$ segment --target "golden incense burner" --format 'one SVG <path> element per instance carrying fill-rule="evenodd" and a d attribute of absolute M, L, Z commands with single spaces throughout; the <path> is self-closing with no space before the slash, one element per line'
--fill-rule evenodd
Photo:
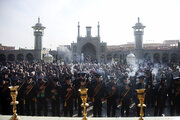
<path fill-rule="evenodd" d="M 136 89 L 136 90 L 138 94 L 138 98 L 140 102 L 140 104 L 138 104 L 138 107 L 140 107 L 140 116 L 139 120 L 143 120 L 143 118 L 142 118 L 144 115 L 143 107 L 146 107 L 145 103 L 144 105 L 145 93 L 145 89 Z"/>
<path fill-rule="evenodd" d="M 83 116 L 84 116 L 82 120 L 88 120 L 87 117 L 87 112 L 86 107 L 90 106 L 89 105 L 87 102 L 86 104 L 87 100 L 87 96 L 88 98 L 87 93 L 88 89 L 86 88 L 81 88 L 83 89 L 79 89 L 80 95 L 81 93 L 81 98 L 82 102 L 81 107 L 85 108 L 84 109 L 83 112 Z"/>
<path fill-rule="evenodd" d="M 9 88 L 10 90 L 10 94 L 12 98 L 11 106 L 12 104 L 13 106 L 13 114 L 11 118 L 9 119 L 12 120 L 20 120 L 20 119 L 17 114 L 17 110 L 16 105 L 20 102 L 16 101 L 16 98 L 18 94 L 17 90 L 19 86 L 11 86 Z"/>

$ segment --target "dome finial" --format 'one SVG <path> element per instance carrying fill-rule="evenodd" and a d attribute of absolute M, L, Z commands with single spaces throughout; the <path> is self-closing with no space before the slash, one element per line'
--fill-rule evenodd
<path fill-rule="evenodd" d="M 140 18 L 138 16 L 138 23 L 140 23 Z"/>
<path fill-rule="evenodd" d="M 40 17 L 38 17 L 38 23 L 40 23 Z"/>
<path fill-rule="evenodd" d="M 80 36 L 80 22 L 78 20 L 78 39 Z"/>
<path fill-rule="evenodd" d="M 100 29 L 99 20 L 98 22 L 98 27 L 97 25 L 98 31 L 98 36 L 100 39 Z"/>

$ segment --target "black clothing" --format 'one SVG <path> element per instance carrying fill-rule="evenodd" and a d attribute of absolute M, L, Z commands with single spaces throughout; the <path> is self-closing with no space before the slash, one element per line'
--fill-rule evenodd
<path fill-rule="evenodd" d="M 157 84 L 157 85 L 155 89 L 155 107 L 154 116 L 162 116 L 163 111 L 165 106 L 167 94 L 167 87 L 165 83 L 161 83 Z"/>
<path fill-rule="evenodd" d="M 71 118 L 73 115 L 73 106 L 74 94 L 74 90 L 73 86 L 66 83 L 63 85 L 62 91 L 63 91 L 62 99 L 63 97 L 63 102 L 64 116 L 67 117 L 68 115 L 68 111 Z"/>
<path fill-rule="evenodd" d="M 154 101 L 155 97 L 154 99 L 155 92 L 154 94 L 155 87 L 152 83 L 152 82 L 149 81 L 146 85 L 146 92 L 145 99 L 145 103 L 148 109 L 150 106 L 154 106 Z"/>
<path fill-rule="evenodd" d="M 110 117 L 110 116 L 115 117 L 117 105 L 116 102 L 118 98 L 118 89 L 117 84 L 113 82 L 109 82 L 106 86 L 106 98 L 105 96 L 107 103 L 107 116 Z"/>
<path fill-rule="evenodd" d="M 132 97 L 133 93 L 132 95 L 132 90 L 129 84 L 122 84 L 124 85 L 120 86 L 120 97 L 121 111 L 121 117 L 124 117 L 124 113 L 126 110 L 126 115 L 128 118 L 129 114 L 129 109 L 131 102 L 133 95 Z"/>
<path fill-rule="evenodd" d="M 50 96 L 52 111 L 52 115 L 55 116 L 60 116 L 60 94 L 62 91 L 62 87 L 60 83 L 56 81 L 52 80 L 51 79 L 50 90 Z"/>
<path fill-rule="evenodd" d="M 21 81 L 16 83 L 16 85 L 20 86 L 18 88 L 18 92 L 17 101 L 19 101 L 19 104 L 17 106 L 17 113 L 20 115 L 24 115 L 25 113 L 25 105 L 24 107 L 25 101 L 25 97 L 24 93 L 25 89 L 25 85 L 26 81 L 21 79 Z"/>
<path fill-rule="evenodd" d="M 2 104 L 2 114 L 5 115 L 10 115 L 12 112 L 12 106 L 10 105 L 11 101 L 10 91 L 9 87 L 11 84 L 11 79 L 9 78 L 3 78 L 0 82 L 0 97 Z"/>
<path fill-rule="evenodd" d="M 43 115 L 46 116 L 48 115 L 48 105 L 47 102 L 48 104 L 49 94 L 50 96 L 49 91 L 50 93 L 49 86 L 49 82 L 47 81 L 38 81 L 37 84 L 37 114 L 40 115 L 41 115 L 41 111 L 43 111 Z"/>
<path fill-rule="evenodd" d="M 92 99 L 93 105 L 93 116 L 96 117 L 98 113 L 98 117 L 101 117 L 102 107 L 102 100 L 104 99 L 105 89 L 105 85 L 102 81 L 98 82 L 95 80 L 94 79 L 91 83 L 90 88 L 90 98 Z"/>
<path fill-rule="evenodd" d="M 33 81 L 29 83 L 26 82 L 24 86 L 24 90 L 25 102 L 24 100 L 25 104 L 25 109 L 26 115 L 31 116 L 35 116 L 35 104 L 37 100 L 36 96 L 37 94 L 37 87 L 35 82 Z"/>

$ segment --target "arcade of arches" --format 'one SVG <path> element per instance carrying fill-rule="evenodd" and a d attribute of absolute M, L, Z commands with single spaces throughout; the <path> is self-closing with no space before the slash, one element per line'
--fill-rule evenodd
<path fill-rule="evenodd" d="M 178 56 L 177 53 L 170 53 L 172 54 L 164 53 L 160 54 L 162 53 L 155 53 L 153 54 L 149 53 L 145 53 L 144 55 L 144 59 L 147 60 L 151 60 L 155 63 L 166 63 L 170 62 L 175 63 L 179 62 L 176 60 L 178 59 L 177 56 Z M 108 54 L 107 57 L 107 62 L 111 62 L 113 58 L 115 61 L 125 61 L 126 59 L 127 54 L 118 54 L 120 55 L 116 54 Z M 152 58 L 151 56 L 152 54 Z"/>
<path fill-rule="evenodd" d="M 178 61 L 177 62 L 178 57 L 177 53 L 173 53 L 169 54 L 165 52 L 161 54 L 159 53 L 154 53 L 152 56 L 153 58 L 152 59 L 154 63 L 169 63 L 167 62 L 177 63 Z M 150 53 L 146 53 L 145 52 L 144 57 L 146 60 L 151 60 L 151 55 Z"/>
<path fill-rule="evenodd" d="M 161 53 L 145 53 L 144 55 L 144 59 L 147 60 L 151 60 L 155 63 L 169 63 L 167 62 L 177 63 L 178 61 L 178 54 L 176 53 L 172 53 L 165 52 Z M 35 59 L 33 54 L 32 53 L 22 54 L 21 53 L 17 54 L 9 53 L 10 54 L 5 54 L 1 53 L 0 56 L 0 62 L 5 61 L 16 61 L 14 60 L 21 61 L 25 61 L 23 60 L 29 61 L 33 61 Z M 96 61 L 97 56 L 97 52 L 95 46 L 90 43 L 87 43 L 82 47 L 81 52 L 82 52 L 84 56 L 84 60 L 85 62 L 89 62 Z M 107 54 L 107 62 L 111 62 L 113 58 L 113 60 L 122 62 L 126 61 L 126 56 L 128 55 L 123 53 L 121 54 L 116 53 L 114 54 Z M 105 56 L 103 53 L 101 57 L 101 63 L 105 57 Z M 76 57 L 75 55 L 74 57 Z"/>
<path fill-rule="evenodd" d="M 13 61 L 17 60 L 18 61 L 22 61 L 26 60 L 29 61 L 33 61 L 34 59 L 34 58 L 33 54 L 29 53 L 24 56 L 23 54 L 18 54 L 16 55 L 11 53 L 6 56 L 5 54 L 0 54 L 0 62 L 5 61 Z"/>

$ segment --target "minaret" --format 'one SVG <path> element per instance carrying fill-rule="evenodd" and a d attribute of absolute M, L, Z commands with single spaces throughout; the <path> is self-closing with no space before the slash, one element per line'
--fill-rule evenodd
<path fill-rule="evenodd" d="M 38 18 L 38 23 L 36 23 L 34 27 L 33 25 L 32 27 L 34 31 L 35 41 L 34 45 L 35 55 L 35 59 L 38 60 L 42 60 L 42 40 L 43 32 L 45 28 L 46 27 L 42 26 L 42 24 L 40 22 L 40 18 Z"/>
<path fill-rule="evenodd" d="M 80 26 L 78 21 L 78 39 L 80 36 Z"/>
<path fill-rule="evenodd" d="M 135 43 L 135 55 L 137 59 L 142 59 L 143 57 L 143 39 L 144 31 L 145 25 L 144 27 L 142 23 L 140 23 L 140 20 L 138 16 L 138 22 L 134 25 L 136 26 L 131 27 L 134 29 Z"/>
<path fill-rule="evenodd" d="M 98 31 L 98 38 L 100 38 L 100 29 L 99 20 L 98 23 L 97 27 Z"/>
<path fill-rule="evenodd" d="M 42 24 L 40 22 L 40 18 L 38 18 L 38 23 L 34 24 L 36 25 L 31 27 L 34 29 L 35 42 L 34 47 L 35 50 L 42 50 L 42 40 L 43 32 L 45 28 L 46 27 L 42 26 Z"/>

